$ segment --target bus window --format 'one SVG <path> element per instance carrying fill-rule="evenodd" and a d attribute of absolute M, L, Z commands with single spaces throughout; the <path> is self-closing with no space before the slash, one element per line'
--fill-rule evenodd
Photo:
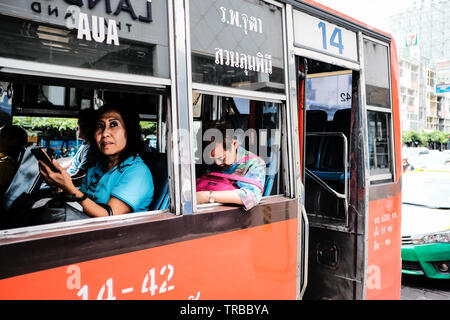
<path fill-rule="evenodd" d="M 366 96 L 369 143 L 369 155 L 370 177 L 371 183 L 379 183 L 392 181 L 393 177 L 392 127 L 391 122 L 392 117 L 391 98 L 389 81 L 390 77 L 389 72 L 389 46 L 366 39 L 364 40 Z"/>
<path fill-rule="evenodd" d="M 277 103 L 255 101 L 247 99 L 200 94 L 193 92 L 194 102 L 201 101 L 201 107 L 194 104 L 194 110 L 201 110 L 201 114 L 194 115 L 194 134 L 196 138 L 196 178 L 213 169 L 213 162 L 208 157 L 208 146 L 211 141 L 205 134 L 206 130 L 216 123 L 225 122 L 229 124 L 241 149 L 247 151 L 260 157 L 265 162 L 265 175 L 262 196 L 270 196 L 284 194 L 283 179 L 280 173 L 281 159 L 281 105 Z"/>
<path fill-rule="evenodd" d="M 309 60 L 308 65 L 308 75 L 306 81 L 306 135 L 305 158 L 305 210 L 311 215 L 345 221 L 347 217 L 348 183 L 349 179 L 348 161 L 349 157 L 352 94 L 352 70 L 347 70 L 317 61 Z"/>
<path fill-rule="evenodd" d="M 133 88 L 128 90 L 122 86 L 118 89 L 111 85 L 103 87 L 97 83 L 95 87 L 81 83 L 76 84 L 63 81 L 53 83 L 37 80 L 25 82 L 20 79 L 9 79 L 0 83 L 9 88 L 9 105 L 11 109 L 9 122 L 26 130 L 28 135 L 28 144 L 17 164 L 16 170 L 9 186 L 2 195 L 0 210 L 0 228 L 6 229 L 44 223 L 17 221 L 15 215 L 45 202 L 55 197 L 51 194 L 52 188 L 42 179 L 37 162 L 30 150 L 36 147 L 43 147 L 56 158 L 63 168 L 69 168 L 76 153 L 83 143 L 77 132 L 78 121 L 77 117 L 80 110 L 97 110 L 104 105 L 134 106 L 139 114 L 140 122 L 140 132 L 143 144 L 139 156 L 151 172 L 153 183 L 153 199 L 148 203 L 150 196 L 135 207 L 129 205 L 133 212 L 163 210 L 169 208 L 169 193 L 166 142 L 167 136 L 166 131 L 167 97 L 163 91 Z M 93 163 L 85 171 L 82 179 L 86 179 L 99 161 Z M 74 185 L 82 189 L 82 182 L 76 183 L 73 175 Z M 76 209 L 82 210 L 81 205 L 73 204 Z M 95 149 L 95 139 L 91 144 Z M 50 221 L 51 222 L 60 222 L 64 220 Z M 145 209 L 141 204 L 145 203 Z"/>
<path fill-rule="evenodd" d="M 390 133 L 390 115 L 387 113 L 367 110 L 368 122 L 369 144 L 369 154 L 370 174 L 376 176 L 385 176 L 389 179 L 391 176 L 391 149 L 390 144 L 391 140 Z"/>

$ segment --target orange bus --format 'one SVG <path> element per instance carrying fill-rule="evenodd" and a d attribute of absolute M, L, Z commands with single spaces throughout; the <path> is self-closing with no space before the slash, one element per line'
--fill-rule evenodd
<path fill-rule="evenodd" d="M 65 0 L 22 2 L 7 0 L 0 2 L 0 74 L 2 123 L 20 124 L 36 136 L 20 157 L 13 179 L 2 195 L 0 233 L 0 299 L 178 299 L 182 300 L 213 299 L 399 299 L 401 284 L 400 226 L 401 180 L 401 156 L 398 67 L 396 48 L 392 36 L 312 1 L 234 0 L 103 1 Z M 41 177 L 36 172 L 37 163 L 30 154 L 30 149 L 56 133 L 34 125 L 33 119 L 75 119 L 79 110 L 96 109 L 106 103 L 132 104 L 138 107 L 141 120 L 151 124 L 151 145 L 142 157 L 153 175 L 154 197 L 147 211 L 116 216 L 25 226 L 16 226 L 2 223 L 14 216 L 17 201 L 44 188 Z M 225 121 L 243 133 L 240 142 L 243 148 L 252 149 L 267 163 L 263 196 L 259 204 L 247 211 L 243 207 L 219 203 L 197 204 L 195 182 L 205 165 L 202 160 L 204 125 L 212 121 Z"/>

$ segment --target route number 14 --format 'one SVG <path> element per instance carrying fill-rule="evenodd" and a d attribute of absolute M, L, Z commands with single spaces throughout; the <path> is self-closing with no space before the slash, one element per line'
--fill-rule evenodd
<path fill-rule="evenodd" d="M 343 54 L 344 46 L 342 42 L 342 30 L 336 27 L 335 27 L 333 32 L 329 40 L 329 45 L 339 49 L 339 54 Z M 323 21 L 318 24 L 319 29 L 323 30 L 322 31 L 322 39 L 323 49 L 327 51 L 328 45 L 328 41 L 326 25 Z"/>

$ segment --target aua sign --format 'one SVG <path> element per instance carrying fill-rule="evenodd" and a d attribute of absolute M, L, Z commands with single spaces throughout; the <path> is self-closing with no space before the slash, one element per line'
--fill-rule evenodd
<path fill-rule="evenodd" d="M 142 1 L 137 2 L 145 3 L 145 10 L 144 15 L 137 15 L 132 2 L 129 0 L 120 0 L 117 4 L 113 12 L 112 1 L 110 0 L 65 0 L 63 1 L 71 5 L 75 5 L 81 8 L 85 5 L 91 10 L 95 8 L 100 2 L 104 2 L 104 8 L 107 15 L 112 13 L 117 16 L 124 12 L 129 13 L 133 20 L 137 20 L 149 23 L 152 22 L 152 0 Z"/>
<path fill-rule="evenodd" d="M 82 0 L 64 0 L 65 3 L 69 4 L 65 11 L 64 18 L 66 21 L 66 26 L 70 29 L 78 29 L 77 38 L 81 40 L 83 39 L 103 43 L 106 39 L 106 44 L 110 44 L 119 45 L 118 25 L 121 28 L 121 24 L 114 19 L 108 18 L 106 19 L 102 16 L 92 15 L 80 11 L 83 6 L 92 12 L 102 1 L 105 14 L 117 17 L 123 13 L 128 14 L 133 21 L 138 20 L 145 23 L 152 23 L 152 1 L 145 1 L 145 10 L 144 15 L 138 15 L 130 0 L 120 0 L 113 9 L 111 0 L 87 0 L 86 3 Z M 43 14 L 43 5 L 40 1 L 31 2 L 31 10 L 36 13 Z M 49 16 L 54 15 L 58 18 L 59 12 L 59 6 L 48 4 L 46 9 Z M 129 33 L 131 31 L 132 23 L 125 23 Z"/>
<path fill-rule="evenodd" d="M 0 13 L 21 18 L 30 19 L 36 22 L 46 23 L 65 27 L 72 30 L 77 30 L 77 38 L 81 40 L 92 41 L 118 46 L 120 38 L 155 44 L 167 45 L 167 6 L 165 0 L 48 0 L 32 1 L 2 0 L 0 4 Z M 154 11 L 158 13 L 156 22 L 153 18 Z"/>

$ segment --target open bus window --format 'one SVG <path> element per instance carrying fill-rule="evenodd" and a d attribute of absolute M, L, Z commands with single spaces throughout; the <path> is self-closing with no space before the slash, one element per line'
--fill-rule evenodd
<path fill-rule="evenodd" d="M 349 178 L 348 163 L 350 151 L 350 138 L 352 95 L 352 71 L 341 69 L 325 63 L 311 60 L 308 66 L 308 75 L 306 81 L 306 135 L 305 158 L 305 208 L 309 215 L 342 221 L 346 219 L 346 206 L 345 202 L 348 197 L 348 184 Z"/>
<path fill-rule="evenodd" d="M 243 154 L 256 155 L 264 161 L 265 165 L 263 172 L 265 176 L 262 180 L 262 196 L 278 195 L 284 192 L 281 170 L 281 105 L 277 103 L 254 101 L 248 99 L 217 96 L 195 93 L 194 96 L 202 105 L 193 107 L 201 109 L 201 113 L 194 117 L 195 154 L 196 164 L 196 178 L 200 177 L 207 172 L 224 172 L 228 169 L 218 168 L 209 157 L 208 152 L 211 141 L 207 136 L 207 128 L 214 128 L 214 123 L 228 123 L 238 144 L 237 154 Z M 238 161 L 231 166 L 236 165 Z"/>
<path fill-rule="evenodd" d="M 150 203 L 143 208 L 142 206 L 131 207 L 133 212 L 140 212 L 169 209 L 169 186 L 166 145 L 167 133 L 167 96 L 161 91 L 132 88 L 128 90 L 122 87 L 118 90 L 110 85 L 107 87 L 87 85 L 79 82 L 79 87 L 67 82 L 49 83 L 26 82 L 17 79 L 1 83 L 10 89 L 8 98 L 9 114 L 9 123 L 24 129 L 28 135 L 28 145 L 15 160 L 14 173 L 1 196 L 0 213 L 0 229 L 29 226 L 22 223 L 17 224 L 13 216 L 23 209 L 23 205 L 27 200 L 27 205 L 35 207 L 54 197 L 51 187 L 42 179 L 36 158 L 31 153 L 31 148 L 44 147 L 58 161 L 63 168 L 68 169 L 84 145 L 82 137 L 77 133 L 80 126 L 77 117 L 80 110 L 96 110 L 104 105 L 134 106 L 140 118 L 139 126 L 143 145 L 139 156 L 152 175 L 153 185 L 153 197 Z M 86 167 L 80 181 L 73 175 L 72 179 L 74 185 L 79 188 L 90 173 L 99 162 L 99 158 Z M 95 149 L 96 142 L 92 138 L 91 147 Z M 81 206 L 73 205 L 82 210 Z M 49 222 L 62 222 L 63 220 Z"/>

